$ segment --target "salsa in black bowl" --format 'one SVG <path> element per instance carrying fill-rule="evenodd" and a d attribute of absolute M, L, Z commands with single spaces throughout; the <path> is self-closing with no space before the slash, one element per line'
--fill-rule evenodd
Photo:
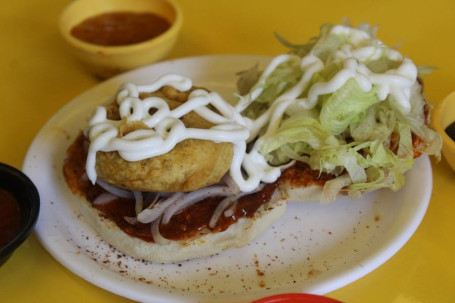
<path fill-rule="evenodd" d="M 28 237 L 31 233 L 36 223 L 39 213 L 40 203 L 39 194 L 34 184 L 24 173 L 17 169 L 4 163 L 0 163 L 0 267 L 6 262 L 12 254 Z"/>

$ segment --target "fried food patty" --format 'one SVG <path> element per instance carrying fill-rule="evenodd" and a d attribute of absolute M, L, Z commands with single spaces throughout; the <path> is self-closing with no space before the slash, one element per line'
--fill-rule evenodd
<path fill-rule="evenodd" d="M 170 192 L 193 191 L 217 183 L 229 169 L 233 154 L 233 145 L 229 143 L 217 143 L 208 140 L 188 139 L 179 143 L 168 153 L 158 156 L 138 161 L 126 161 L 116 152 L 97 152 L 96 159 L 96 170 L 99 178 L 117 187 L 131 190 L 161 192 Z M 147 94 L 141 94 L 142 99 L 151 96 L 163 98 L 168 103 L 170 108 L 174 109 L 187 100 L 190 93 L 194 88 L 187 92 L 180 92 L 171 87 L 164 87 L 155 93 Z M 209 128 L 214 125 L 193 112 L 191 112 L 181 118 L 186 127 L 203 128 Z M 147 128 L 145 124 L 138 122 L 129 123 L 123 122 L 120 131 L 120 136 L 139 128 Z M 117 103 L 113 103 L 107 106 L 108 118 L 114 120 L 120 120 Z"/>

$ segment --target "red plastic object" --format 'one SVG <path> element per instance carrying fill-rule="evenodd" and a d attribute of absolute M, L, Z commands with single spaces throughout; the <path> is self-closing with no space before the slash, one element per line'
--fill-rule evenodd
<path fill-rule="evenodd" d="M 256 300 L 251 303 L 285 303 L 289 302 L 298 303 L 343 303 L 337 300 L 326 297 L 316 295 L 297 293 L 290 293 L 288 294 L 283 294 L 275 295 Z"/>

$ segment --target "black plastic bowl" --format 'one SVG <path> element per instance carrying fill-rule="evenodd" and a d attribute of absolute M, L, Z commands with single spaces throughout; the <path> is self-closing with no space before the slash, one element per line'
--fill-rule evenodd
<path fill-rule="evenodd" d="M 16 199 L 19 205 L 21 213 L 21 217 L 20 230 L 12 240 L 2 247 L 0 249 L 0 266 L 2 266 L 9 258 L 12 254 L 28 237 L 31 233 L 36 223 L 39 213 L 40 203 L 39 194 L 34 184 L 24 173 L 17 169 L 6 164 L 0 163 L 0 189 L 3 189 L 11 193 Z"/>

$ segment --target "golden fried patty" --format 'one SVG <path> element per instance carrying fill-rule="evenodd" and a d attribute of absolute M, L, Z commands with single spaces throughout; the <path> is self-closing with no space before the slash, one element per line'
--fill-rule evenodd
<path fill-rule="evenodd" d="M 138 161 L 126 161 L 116 152 L 98 152 L 96 158 L 96 169 L 98 177 L 115 186 L 130 190 L 169 192 L 192 191 L 217 183 L 229 169 L 233 153 L 233 145 L 229 143 L 216 143 L 208 140 L 188 139 L 177 144 L 169 153 Z M 175 108 L 188 99 L 189 92 L 180 92 L 170 87 L 165 87 L 155 93 L 140 96 L 142 98 L 153 96 L 161 97 L 167 101 L 171 109 Z M 181 118 L 186 127 L 209 128 L 213 125 L 195 113 L 191 112 Z M 124 122 L 120 130 L 120 136 L 139 128 L 147 128 L 140 122 L 128 123 Z M 120 119 L 116 102 L 107 106 L 109 119 Z"/>

